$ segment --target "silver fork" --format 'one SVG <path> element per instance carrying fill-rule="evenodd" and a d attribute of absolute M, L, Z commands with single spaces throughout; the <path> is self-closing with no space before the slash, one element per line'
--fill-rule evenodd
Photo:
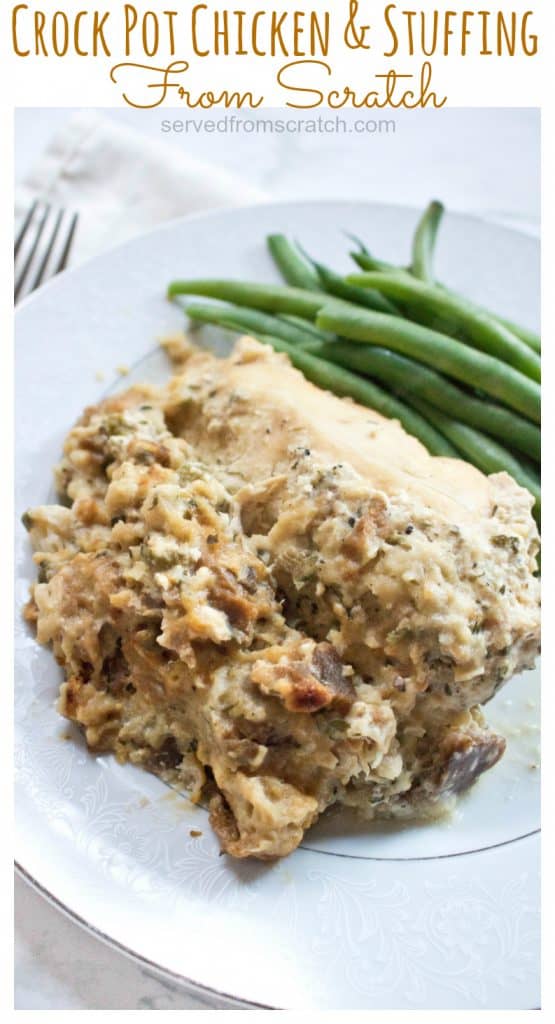
<path fill-rule="evenodd" d="M 26 281 L 30 278 L 30 284 L 25 291 L 29 294 L 48 278 L 53 276 L 66 267 L 78 223 L 78 213 L 67 214 L 63 208 L 55 211 L 49 203 L 35 200 L 27 212 L 14 243 L 14 303 L 20 298 Z M 46 240 L 46 247 L 43 253 L 39 254 L 39 246 L 43 236 Z"/>

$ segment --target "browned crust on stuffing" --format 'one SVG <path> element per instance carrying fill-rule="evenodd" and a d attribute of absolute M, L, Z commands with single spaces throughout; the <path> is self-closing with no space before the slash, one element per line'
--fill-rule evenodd
<path fill-rule="evenodd" d="M 315 392 L 281 359 L 246 341 L 227 362 L 192 354 L 183 379 L 171 382 L 165 394 L 139 387 L 87 409 L 67 439 L 57 478 L 65 506 L 39 507 L 26 516 L 40 576 L 24 613 L 65 670 L 59 710 L 81 727 L 90 748 L 142 766 L 199 798 L 210 793 L 210 819 L 223 850 L 236 857 L 272 858 L 290 853 L 321 812 L 335 802 L 354 806 L 368 817 L 427 814 L 473 784 L 503 753 L 505 742 L 487 730 L 477 710 L 513 672 L 531 663 L 538 647 L 537 593 L 533 572 L 537 538 L 526 494 L 504 475 L 489 480 L 463 464 L 429 458 L 418 443 L 373 413 Z M 253 445 L 263 414 L 268 425 L 264 447 Z"/>
<path fill-rule="evenodd" d="M 283 660 L 279 649 L 272 652 L 272 659 L 277 657 L 277 664 L 267 659 L 256 663 L 251 674 L 251 681 L 267 695 L 280 697 L 288 711 L 304 713 L 314 713 L 333 705 L 342 713 L 347 713 L 357 697 L 352 681 L 343 674 L 343 665 L 335 649 L 328 643 L 322 643 L 315 646 L 310 661 L 302 660 Z"/>

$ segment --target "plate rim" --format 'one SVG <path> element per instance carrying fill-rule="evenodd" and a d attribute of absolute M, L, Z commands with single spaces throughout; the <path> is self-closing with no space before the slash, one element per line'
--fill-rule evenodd
<path fill-rule="evenodd" d="M 234 1004 L 233 1008 L 248 1008 L 269 1010 L 284 1009 L 277 1006 L 249 1000 L 205 985 L 171 969 L 151 960 L 103 931 L 84 918 L 61 900 L 20 864 L 18 860 L 14 858 L 14 868 L 16 875 L 28 885 L 52 906 L 88 934 L 99 940 L 108 947 L 116 950 L 128 959 L 140 964 L 178 984 L 185 990 L 190 989 L 191 994 L 199 993 L 214 996 Z"/>

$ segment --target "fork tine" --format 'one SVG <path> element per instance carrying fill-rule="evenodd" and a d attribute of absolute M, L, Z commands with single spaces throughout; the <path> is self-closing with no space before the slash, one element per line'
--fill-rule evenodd
<path fill-rule="evenodd" d="M 14 258 L 17 256 L 19 249 L 33 217 L 38 205 L 38 200 L 35 200 L 27 212 L 14 244 Z"/>
<path fill-rule="evenodd" d="M 39 243 L 50 211 L 50 205 L 46 204 L 39 224 L 37 230 L 33 244 L 22 269 L 16 281 L 14 291 L 14 302 L 18 299 Z"/>
<path fill-rule="evenodd" d="M 73 241 L 78 221 L 78 214 L 76 211 L 73 215 L 66 241 L 65 245 L 59 260 L 53 272 L 55 275 L 64 269 L 65 269 Z"/>
<path fill-rule="evenodd" d="M 59 209 L 47 248 L 43 256 L 36 274 L 30 287 L 30 291 L 35 290 L 41 284 L 51 255 L 54 247 L 55 243 L 64 214 L 64 209 Z"/>

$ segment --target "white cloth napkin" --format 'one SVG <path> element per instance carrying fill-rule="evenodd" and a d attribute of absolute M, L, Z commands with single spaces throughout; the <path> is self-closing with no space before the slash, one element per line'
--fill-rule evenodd
<path fill-rule="evenodd" d="M 16 191 L 16 228 L 35 197 L 47 201 L 57 208 L 79 213 L 79 223 L 69 261 L 73 265 L 175 217 L 211 208 L 252 203 L 263 200 L 264 194 L 216 167 L 190 158 L 175 147 L 153 139 L 105 116 L 89 111 L 82 111 L 71 116 L 61 131 L 54 136 L 43 155 Z"/>

